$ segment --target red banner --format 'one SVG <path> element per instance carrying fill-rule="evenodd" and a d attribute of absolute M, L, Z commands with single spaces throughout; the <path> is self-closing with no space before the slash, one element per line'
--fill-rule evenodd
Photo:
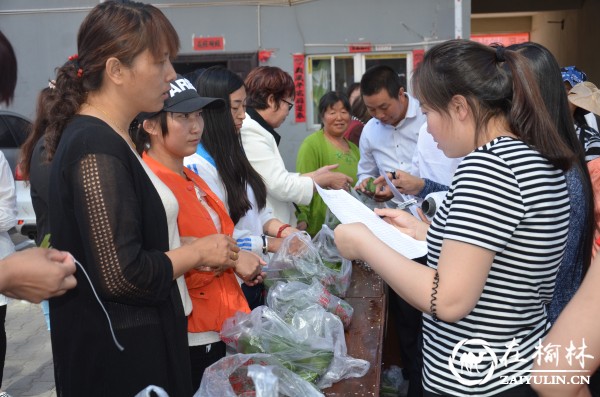
<path fill-rule="evenodd" d="M 372 44 L 370 43 L 354 43 L 349 45 L 348 50 L 350 53 L 371 52 L 372 52 Z"/>
<path fill-rule="evenodd" d="M 293 76 L 295 88 L 295 104 L 294 109 L 296 122 L 306 122 L 306 101 L 305 94 L 306 90 L 305 85 L 305 69 L 304 54 L 293 54 Z"/>
<path fill-rule="evenodd" d="M 195 37 L 193 40 L 193 49 L 197 51 L 207 51 L 224 50 L 224 37 Z"/>
<path fill-rule="evenodd" d="M 499 43 L 506 47 L 513 44 L 518 44 L 530 41 L 530 34 L 526 32 L 524 33 L 518 33 L 496 34 L 476 34 L 471 36 L 471 40 L 479 42 L 483 44 L 488 45 L 495 43 Z"/>
<path fill-rule="evenodd" d="M 412 51 L 413 59 L 413 69 L 416 68 L 419 63 L 423 60 L 424 54 L 424 50 L 422 49 L 416 49 Z"/>

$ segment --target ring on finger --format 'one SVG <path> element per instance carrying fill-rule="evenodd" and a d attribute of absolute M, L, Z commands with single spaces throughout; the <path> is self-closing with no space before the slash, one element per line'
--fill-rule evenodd
<path fill-rule="evenodd" d="M 239 255 L 237 252 L 234 252 L 233 254 L 233 258 L 231 258 L 235 261 L 238 259 Z"/>

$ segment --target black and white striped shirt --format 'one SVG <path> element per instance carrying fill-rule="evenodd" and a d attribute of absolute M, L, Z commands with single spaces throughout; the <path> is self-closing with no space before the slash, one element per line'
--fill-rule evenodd
<path fill-rule="evenodd" d="M 569 203 L 564 175 L 537 152 L 522 142 L 508 137 L 500 137 L 477 149 L 463 160 L 457 170 L 447 197 L 437 212 L 428 233 L 428 267 L 437 268 L 443 238 L 455 240 L 485 248 L 496 253 L 480 299 L 471 313 L 457 323 L 436 322 L 426 313 L 423 318 L 424 389 L 440 394 L 490 396 L 519 385 L 501 383 L 514 376 L 528 375 L 532 363 L 536 345 L 545 335 L 549 326 L 545 306 L 552 298 L 556 273 L 564 251 L 569 221 Z"/>

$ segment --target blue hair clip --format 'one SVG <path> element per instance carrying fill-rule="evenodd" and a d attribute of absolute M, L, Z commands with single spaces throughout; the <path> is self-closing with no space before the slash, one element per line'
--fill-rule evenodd
<path fill-rule="evenodd" d="M 561 68 L 561 73 L 563 82 L 568 82 L 572 87 L 582 82 L 587 81 L 587 75 L 582 71 L 575 66 L 569 66 Z"/>

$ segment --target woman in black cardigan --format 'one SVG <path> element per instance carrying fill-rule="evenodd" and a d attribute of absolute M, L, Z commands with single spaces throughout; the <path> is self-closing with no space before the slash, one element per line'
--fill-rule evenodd
<path fill-rule="evenodd" d="M 235 266 L 239 249 L 230 236 L 218 235 L 196 240 L 177 249 L 171 249 L 170 243 L 179 238 L 174 223 L 178 208 L 170 191 L 145 169 L 128 134 L 128 127 L 138 113 L 161 111 L 175 73 L 170 61 L 177 53 L 179 41 L 173 26 L 157 8 L 142 3 L 108 1 L 97 5 L 83 21 L 78 34 L 78 54 L 58 70 L 54 92 L 46 103 L 48 117 L 45 138 L 46 154 L 51 162 L 49 206 L 51 241 L 54 247 L 71 252 L 83 267 L 77 270 L 77 287 L 63 296 L 50 300 L 51 334 L 57 392 L 59 396 L 132 396 L 151 384 L 163 387 L 171 397 L 192 395 L 185 316 L 179 290 L 174 280 L 187 271 L 200 265 L 221 268 Z"/>

